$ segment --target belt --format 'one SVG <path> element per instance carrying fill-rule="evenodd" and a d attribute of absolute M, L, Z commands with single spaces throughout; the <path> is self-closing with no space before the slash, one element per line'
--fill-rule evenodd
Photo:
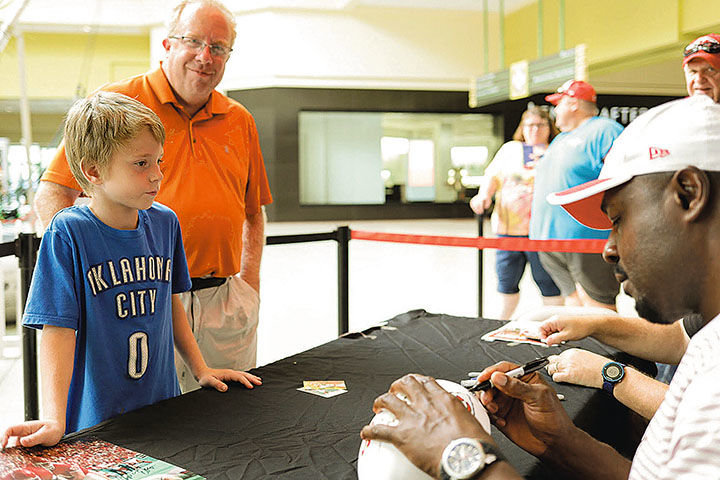
<path fill-rule="evenodd" d="M 191 278 L 191 291 L 195 291 L 210 288 L 217 287 L 223 285 L 227 281 L 227 277 L 204 277 L 202 278 Z"/>

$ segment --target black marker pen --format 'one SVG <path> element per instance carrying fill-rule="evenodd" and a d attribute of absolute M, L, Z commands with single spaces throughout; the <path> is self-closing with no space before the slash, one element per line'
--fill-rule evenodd
<path fill-rule="evenodd" d="M 531 361 L 524 365 L 505 373 L 508 376 L 514 378 L 520 377 L 526 374 L 534 372 L 546 366 L 549 362 L 547 357 L 542 357 Z M 489 379 L 482 382 L 478 382 L 474 385 L 468 388 L 469 391 L 475 391 L 486 390 L 493 387 L 492 383 Z"/>

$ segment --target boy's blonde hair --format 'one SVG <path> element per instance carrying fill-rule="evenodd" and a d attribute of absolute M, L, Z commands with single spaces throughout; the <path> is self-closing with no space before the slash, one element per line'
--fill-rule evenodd
<path fill-rule="evenodd" d="M 151 134 L 161 145 L 165 141 L 165 132 L 162 122 L 154 112 L 138 101 L 122 94 L 100 91 L 90 97 L 76 101 L 68 112 L 64 132 L 64 142 L 66 154 L 71 171 L 79 185 L 88 196 L 92 194 L 93 185 L 85 176 L 81 167 L 95 166 L 101 173 L 107 171 L 112 157 L 119 149 L 124 147 L 141 132 L 143 128 L 147 128 Z"/>

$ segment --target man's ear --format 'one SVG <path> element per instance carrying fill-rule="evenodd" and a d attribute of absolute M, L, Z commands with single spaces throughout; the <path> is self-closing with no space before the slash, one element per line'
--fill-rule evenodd
<path fill-rule="evenodd" d="M 99 168 L 95 165 L 87 165 L 85 161 L 81 161 L 81 169 L 84 175 L 88 181 L 94 185 L 100 185 L 103 183 L 100 172 Z"/>
<path fill-rule="evenodd" d="M 170 45 L 170 41 L 168 38 L 164 38 L 162 42 L 163 48 L 164 48 L 166 52 L 170 49 L 171 43 Z"/>
<path fill-rule="evenodd" d="M 674 173 L 670 185 L 675 203 L 682 208 L 685 212 L 682 216 L 689 222 L 696 221 L 703 213 L 709 202 L 711 185 L 707 174 L 701 170 L 693 166 L 689 166 Z"/>
<path fill-rule="evenodd" d="M 576 98 L 572 97 L 568 97 L 566 101 L 568 110 L 574 112 L 578 111 L 580 108 L 579 100 Z"/>

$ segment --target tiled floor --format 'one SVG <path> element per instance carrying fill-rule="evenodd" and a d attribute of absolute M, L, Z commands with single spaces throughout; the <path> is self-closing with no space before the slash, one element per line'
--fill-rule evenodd
<path fill-rule="evenodd" d="M 432 312 L 466 316 L 477 316 L 477 251 L 469 248 L 397 244 L 354 240 L 350 244 L 349 272 L 350 292 L 350 330 L 358 330 L 406 311 L 419 308 Z M 337 245 L 332 241 L 303 244 L 267 246 L 264 251 L 261 276 L 261 304 L 258 353 L 258 364 L 262 365 L 331 340 L 337 336 Z M 355 230 L 474 237 L 478 230 L 473 219 L 441 220 L 407 220 L 385 221 L 272 223 L 267 225 L 266 235 L 330 232 L 340 225 L 348 225 Z M 22 359 L 2 358 L 0 362 L 0 427 L 23 419 Z M 494 252 L 488 249 L 485 253 L 484 292 L 484 315 L 491 318 L 498 308 L 493 302 L 496 281 L 494 270 Z M 540 295 L 528 272 L 521 283 L 520 311 L 540 305 Z M 632 313 L 632 301 L 623 296 L 618 303 L 622 312 Z"/>

